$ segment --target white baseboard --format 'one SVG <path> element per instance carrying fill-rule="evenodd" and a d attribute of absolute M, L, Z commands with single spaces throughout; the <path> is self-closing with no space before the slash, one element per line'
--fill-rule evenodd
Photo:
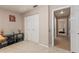
<path fill-rule="evenodd" d="M 42 46 L 49 48 L 50 47 L 46 45 L 38 42 L 34 42 L 35 43 L 36 43 Z M 29 40 L 23 40 L 25 41 L 29 41 L 33 42 L 33 41 Z"/>
<path fill-rule="evenodd" d="M 40 43 L 39 42 L 40 45 L 45 47 L 49 48 L 47 45 Z"/>

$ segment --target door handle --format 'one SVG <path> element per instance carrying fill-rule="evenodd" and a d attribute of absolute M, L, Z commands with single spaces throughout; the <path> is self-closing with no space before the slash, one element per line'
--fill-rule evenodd
<path fill-rule="evenodd" d="M 49 31 L 50 33 L 50 30 Z"/>

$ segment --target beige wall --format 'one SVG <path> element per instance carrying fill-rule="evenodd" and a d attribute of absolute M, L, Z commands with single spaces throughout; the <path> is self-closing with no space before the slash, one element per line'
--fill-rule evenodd
<path fill-rule="evenodd" d="M 40 14 L 39 27 L 39 32 L 40 30 L 39 34 L 40 40 L 39 38 L 40 43 L 45 45 L 48 46 L 48 6 L 44 5 L 46 6 L 40 6 L 32 10 L 27 13 L 26 12 L 24 16 L 26 16 L 24 17 L 35 14 Z"/>
<path fill-rule="evenodd" d="M 4 33 L 8 34 L 6 33 L 17 32 L 17 29 L 21 29 L 23 32 L 23 20 L 22 15 L 18 14 L 19 13 L 14 13 L 7 10 L 0 9 L 0 31 L 3 30 L 4 30 Z M 16 22 L 9 22 L 9 15 L 15 15 L 16 19 Z"/>

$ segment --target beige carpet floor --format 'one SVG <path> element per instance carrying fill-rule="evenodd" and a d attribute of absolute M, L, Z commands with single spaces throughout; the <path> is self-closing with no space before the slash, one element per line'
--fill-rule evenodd
<path fill-rule="evenodd" d="M 8 46 L 1 49 L 0 48 L 0 53 L 69 53 L 69 51 L 66 51 L 66 50 L 55 47 L 51 48 L 45 47 L 33 42 L 29 41 L 23 41 L 9 46 Z"/>

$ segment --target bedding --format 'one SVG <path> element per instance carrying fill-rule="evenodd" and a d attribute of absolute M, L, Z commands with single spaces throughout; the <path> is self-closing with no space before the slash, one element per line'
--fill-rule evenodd
<path fill-rule="evenodd" d="M 6 37 L 3 37 L 1 34 L 0 37 L 0 43 L 4 42 L 6 39 Z"/>

